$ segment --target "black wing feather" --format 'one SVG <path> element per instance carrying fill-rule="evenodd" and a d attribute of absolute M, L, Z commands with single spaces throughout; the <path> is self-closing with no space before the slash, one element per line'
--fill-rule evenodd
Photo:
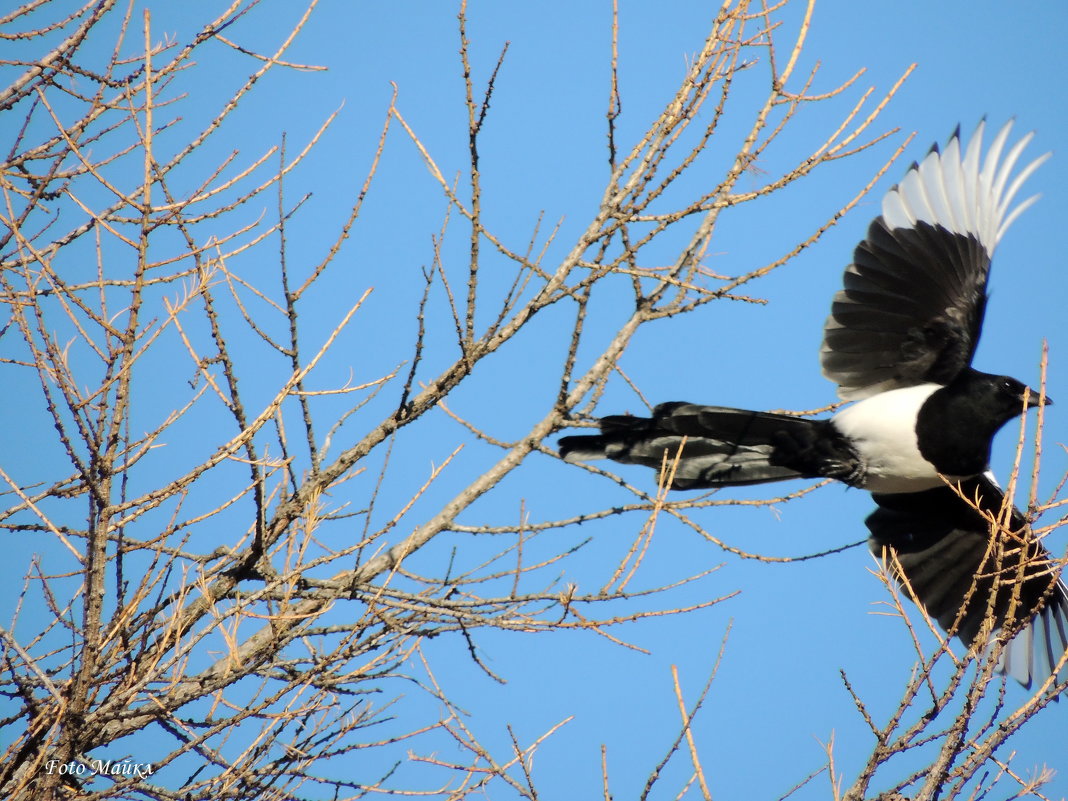
<path fill-rule="evenodd" d="M 936 146 L 921 163 L 912 165 L 904 179 L 883 198 L 882 214 L 871 223 L 866 239 L 859 244 L 844 277 L 844 288 L 835 295 L 825 329 L 821 358 L 824 375 L 839 385 L 839 397 L 853 401 L 888 390 L 930 382 L 947 384 L 971 363 L 980 335 L 987 295 L 986 289 L 993 252 L 1004 230 L 1035 198 L 1013 206 L 1012 201 L 1022 182 L 1046 159 L 1044 155 L 1012 174 L 1030 134 L 1002 155 L 1012 122 L 998 132 L 984 158 L 980 159 L 984 124 L 980 124 L 963 153 L 958 129 L 941 152 Z"/>
<path fill-rule="evenodd" d="M 1068 590 L 1059 577 L 1059 564 L 1035 537 L 1018 510 L 1012 509 L 1007 531 L 992 527 L 985 515 L 1000 516 L 1005 495 L 987 476 L 980 476 L 961 482 L 962 495 L 977 502 L 980 512 L 948 486 L 917 493 L 872 495 L 879 507 L 866 521 L 871 535 L 868 544 L 877 556 L 887 549 L 893 550 L 899 581 L 913 593 L 928 615 L 970 647 L 975 641 L 990 609 L 995 628 L 1016 632 L 1002 656 L 1002 668 L 1027 686 L 1054 674 L 1068 646 Z M 1061 667 L 1060 679 L 1068 678 L 1068 669 Z"/>

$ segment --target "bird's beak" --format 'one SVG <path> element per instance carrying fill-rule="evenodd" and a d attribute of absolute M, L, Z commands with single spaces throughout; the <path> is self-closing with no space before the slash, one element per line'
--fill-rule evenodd
<path fill-rule="evenodd" d="M 1039 392 L 1033 389 L 1029 389 L 1026 395 L 1027 401 L 1027 408 L 1033 408 L 1039 406 L 1040 404 L 1047 406 L 1053 405 L 1054 401 L 1048 395 L 1044 396 Z"/>

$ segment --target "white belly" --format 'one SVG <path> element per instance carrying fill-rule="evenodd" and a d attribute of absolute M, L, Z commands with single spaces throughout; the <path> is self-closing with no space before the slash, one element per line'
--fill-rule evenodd
<path fill-rule="evenodd" d="M 865 466 L 866 474 L 864 488 L 872 492 L 887 493 L 916 492 L 942 485 L 933 465 L 922 457 L 918 448 L 915 427 L 917 414 L 924 401 L 941 386 L 933 383 L 923 385 L 888 391 L 857 402 L 843 409 L 832 418 L 833 425 L 851 440 Z"/>

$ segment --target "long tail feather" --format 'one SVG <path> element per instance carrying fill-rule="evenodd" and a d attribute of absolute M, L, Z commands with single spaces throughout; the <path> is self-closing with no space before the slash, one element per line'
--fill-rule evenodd
<path fill-rule="evenodd" d="M 628 416 L 610 416 L 600 420 L 601 434 L 592 436 L 571 436 L 562 438 L 559 443 L 560 455 L 571 462 L 606 458 L 620 463 L 645 465 L 659 470 L 666 462 L 669 472 L 674 467 L 673 489 L 694 489 L 764 483 L 802 477 L 801 471 L 775 463 L 776 442 L 785 436 L 793 440 L 809 440 L 819 422 L 793 416 L 676 402 L 657 405 L 651 418 Z"/>

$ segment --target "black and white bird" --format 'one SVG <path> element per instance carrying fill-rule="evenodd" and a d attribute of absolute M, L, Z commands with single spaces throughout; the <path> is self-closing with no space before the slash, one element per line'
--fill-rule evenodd
<path fill-rule="evenodd" d="M 825 324 L 821 356 L 823 374 L 838 385 L 838 397 L 853 402 L 829 418 L 817 419 L 679 402 L 656 405 L 651 419 L 625 415 L 600 418 L 598 435 L 563 437 L 559 453 L 570 462 L 602 458 L 657 468 L 670 463 L 673 489 L 715 488 L 802 478 L 832 478 L 872 492 L 879 509 L 868 519 L 873 549 L 891 546 L 898 551 L 901 571 L 928 612 L 970 645 L 978 629 L 975 600 L 964 610 L 958 587 L 961 575 L 971 584 L 987 550 L 991 527 L 943 481 L 943 476 L 990 505 L 1001 503 L 1002 494 L 988 474 L 993 436 L 1005 423 L 1032 407 L 1053 402 L 1014 378 L 977 371 L 971 365 L 981 331 L 992 254 L 1008 227 L 1037 197 L 1013 204 L 1022 185 L 1050 154 L 1016 169 L 1031 134 L 1008 146 L 1011 122 L 1000 129 L 983 155 L 983 122 L 964 148 L 957 129 L 942 150 L 937 145 L 884 196 L 881 212 L 854 253 Z M 1034 593 L 1028 582 L 1024 615 L 1002 616 L 998 625 L 1013 625 L 1015 620 L 1047 621 L 1042 647 L 1057 659 L 1040 659 L 1040 670 L 1054 666 L 1068 645 L 1068 592 L 1054 575 L 1045 591 Z M 1019 678 L 1025 674 L 1018 646 L 1014 664 L 1003 665 Z M 911 580 L 922 573 L 921 592 Z"/>

